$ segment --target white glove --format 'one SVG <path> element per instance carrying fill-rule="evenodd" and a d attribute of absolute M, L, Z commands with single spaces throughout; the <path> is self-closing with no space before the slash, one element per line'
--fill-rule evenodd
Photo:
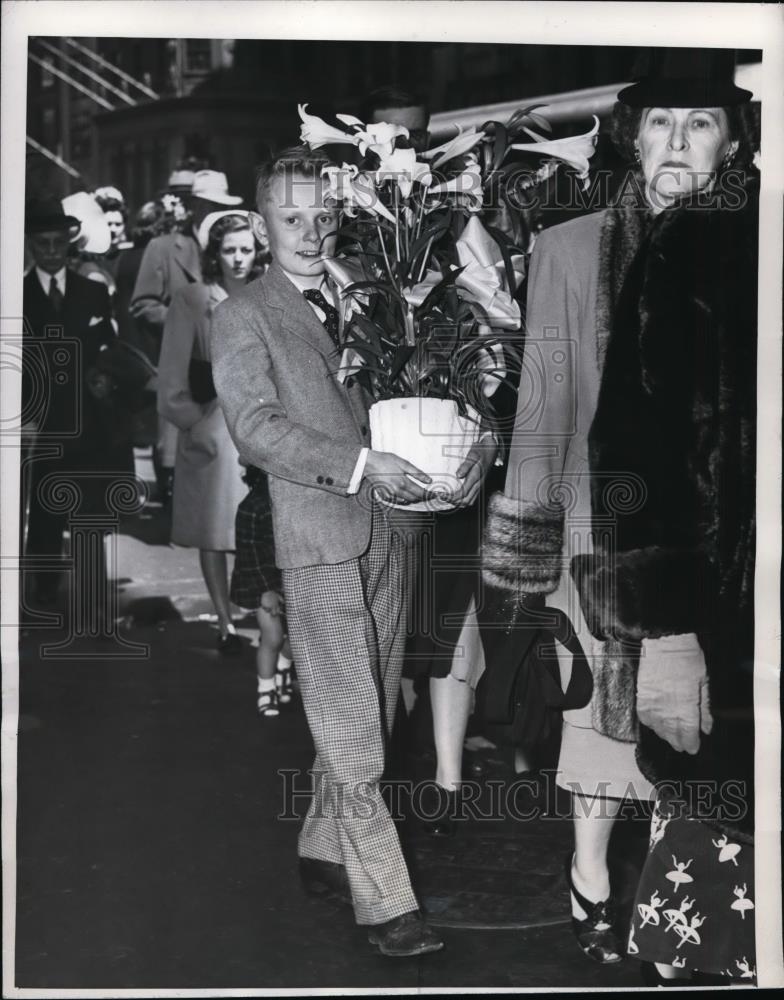
<path fill-rule="evenodd" d="M 695 634 L 685 634 L 643 640 L 638 672 L 637 691 L 637 712 L 640 723 L 650 728 L 677 751 L 697 754 L 700 744 L 700 733 L 710 734 L 713 723 L 709 703 L 707 674 L 704 656 Z"/>

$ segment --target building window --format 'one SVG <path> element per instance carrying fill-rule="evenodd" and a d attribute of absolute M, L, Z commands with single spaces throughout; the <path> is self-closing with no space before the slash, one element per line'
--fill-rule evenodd
<path fill-rule="evenodd" d="M 186 66 L 186 72 L 205 72 L 211 69 L 211 39 L 199 39 L 197 40 L 186 40 L 185 46 Z"/>

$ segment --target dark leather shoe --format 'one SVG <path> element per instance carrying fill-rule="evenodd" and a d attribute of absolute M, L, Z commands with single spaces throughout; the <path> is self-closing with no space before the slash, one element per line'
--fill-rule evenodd
<path fill-rule="evenodd" d="M 333 862 L 305 857 L 299 857 L 299 872 L 304 888 L 309 894 L 323 898 L 336 900 L 349 905 L 353 905 L 347 874 L 344 866 Z"/>
<path fill-rule="evenodd" d="M 228 633 L 225 635 L 219 635 L 216 643 L 218 651 L 223 655 L 233 656 L 237 655 L 243 651 L 243 643 L 241 637 L 235 633 Z"/>
<path fill-rule="evenodd" d="M 422 828 L 425 833 L 434 838 L 446 838 L 453 837 L 457 829 L 457 821 L 460 816 L 460 808 L 461 802 L 459 790 L 447 790 L 437 785 L 434 797 L 438 799 L 437 805 L 426 809 L 427 815 L 431 818 L 423 819 Z"/>
<path fill-rule="evenodd" d="M 391 957 L 412 957 L 437 951 L 443 948 L 443 941 L 424 922 L 419 911 L 411 911 L 382 924 L 374 925 L 369 929 L 368 938 L 369 942 L 376 947 L 381 954 Z"/>

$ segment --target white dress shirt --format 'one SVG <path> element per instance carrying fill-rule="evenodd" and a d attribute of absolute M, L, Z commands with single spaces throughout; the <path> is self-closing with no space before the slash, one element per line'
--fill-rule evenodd
<path fill-rule="evenodd" d="M 49 297 L 52 277 L 55 279 L 58 290 L 65 296 L 66 286 L 66 270 L 65 266 L 53 275 L 44 271 L 36 266 L 35 269 L 38 279 L 44 292 Z"/>
<path fill-rule="evenodd" d="M 364 446 L 360 452 L 346 491 L 347 495 L 352 495 L 358 493 L 364 473 L 368 454 L 370 449 Z M 284 270 L 287 278 L 303 293 L 311 287 L 303 283 L 301 278 Z M 322 324 L 326 318 L 324 312 L 310 300 L 306 300 Z M 327 300 L 334 299 L 328 286 L 324 289 L 325 277 L 319 289 Z"/>

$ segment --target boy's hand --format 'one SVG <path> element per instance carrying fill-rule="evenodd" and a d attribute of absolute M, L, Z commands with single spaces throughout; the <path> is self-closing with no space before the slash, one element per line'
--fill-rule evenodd
<path fill-rule="evenodd" d="M 458 469 L 456 475 L 464 481 L 460 489 L 448 499 L 458 507 L 467 507 L 474 503 L 488 471 L 493 464 L 497 453 L 497 443 L 489 436 L 472 447 Z"/>
<path fill-rule="evenodd" d="M 425 483 L 431 483 L 431 478 L 411 463 L 393 453 L 370 450 L 367 456 L 364 473 L 364 478 L 368 480 L 373 492 L 385 500 L 403 503 L 411 503 L 428 499 L 428 490 L 414 482 L 411 476 Z"/>

